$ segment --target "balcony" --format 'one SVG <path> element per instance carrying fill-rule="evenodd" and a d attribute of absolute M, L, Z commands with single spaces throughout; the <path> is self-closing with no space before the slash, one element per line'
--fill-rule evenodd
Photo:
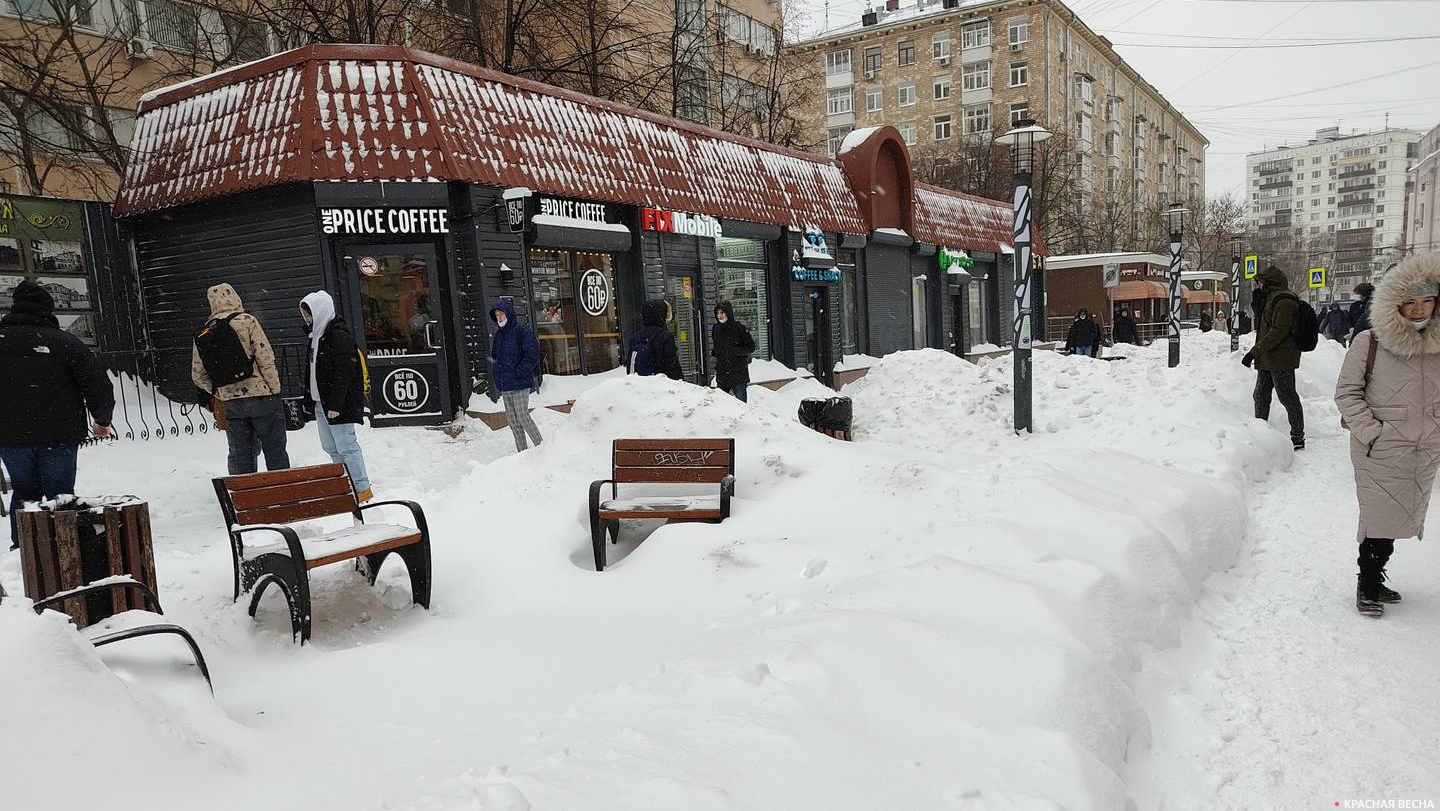
<path fill-rule="evenodd" d="M 1355 193 L 1374 190 L 1377 187 L 1372 179 L 1362 184 L 1347 186 L 1339 190 L 1343 193 Z"/>
<path fill-rule="evenodd" d="M 1260 191 L 1285 187 L 1292 187 L 1293 183 L 1287 174 L 1283 179 L 1272 179 L 1267 181 L 1263 181 L 1259 187 Z"/>
<path fill-rule="evenodd" d="M 1289 173 L 1293 171 L 1293 166 L 1288 163 L 1282 166 L 1261 166 L 1258 173 L 1262 178 L 1273 175 L 1283 173 Z"/>
<path fill-rule="evenodd" d="M 1347 169 L 1339 174 L 1340 180 L 1365 176 L 1373 176 L 1377 173 L 1373 164 L 1363 168 Z"/>

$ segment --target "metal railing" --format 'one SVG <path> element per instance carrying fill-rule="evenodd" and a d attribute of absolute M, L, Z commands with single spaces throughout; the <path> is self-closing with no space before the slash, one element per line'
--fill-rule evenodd
<path fill-rule="evenodd" d="M 169 350 L 145 350 L 96 353 L 96 357 L 106 368 L 114 387 L 116 403 L 112 421 L 112 438 L 134 441 L 152 441 L 204 434 L 219 429 L 214 415 L 199 405 L 201 392 L 195 388 L 191 376 L 191 349 L 184 348 Z M 302 345 L 284 345 L 274 347 L 282 383 L 282 393 L 289 397 L 304 391 L 306 347 Z"/>

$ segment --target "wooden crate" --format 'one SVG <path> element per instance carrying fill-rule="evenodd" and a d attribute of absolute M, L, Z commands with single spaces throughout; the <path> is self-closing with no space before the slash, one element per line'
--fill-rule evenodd
<path fill-rule="evenodd" d="M 26 597 L 39 600 L 110 577 L 126 575 L 155 591 L 156 585 L 148 505 L 143 501 L 76 510 L 25 510 L 18 513 L 23 577 Z M 111 615 L 132 609 L 146 609 L 142 592 L 132 588 L 64 600 L 63 607 L 79 627 L 86 627 Z M 83 525 L 90 525 L 104 532 L 88 533 Z"/>

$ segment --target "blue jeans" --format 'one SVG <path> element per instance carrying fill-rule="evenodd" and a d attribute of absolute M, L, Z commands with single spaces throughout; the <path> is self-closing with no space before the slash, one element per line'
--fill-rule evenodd
<path fill-rule="evenodd" d="M 10 530 L 13 544 L 19 544 L 17 511 L 25 503 L 74 493 L 77 472 L 78 444 L 57 443 L 47 445 L 25 446 L 0 446 L 0 462 L 4 463 L 13 493 L 10 505 Z"/>
<path fill-rule="evenodd" d="M 1077 346 L 1074 350 L 1074 354 L 1079 356 L 1090 357 L 1094 357 L 1094 347 L 1090 345 L 1085 346 Z"/>
<path fill-rule="evenodd" d="M 335 463 L 343 463 L 346 467 L 357 493 L 371 488 L 363 457 L 356 435 L 356 425 L 351 423 L 337 424 L 329 423 L 322 408 L 317 405 L 315 413 L 322 448 Z"/>
<path fill-rule="evenodd" d="M 747 397 L 747 392 L 748 384 L 742 383 L 726 391 L 742 402 L 748 402 Z"/>

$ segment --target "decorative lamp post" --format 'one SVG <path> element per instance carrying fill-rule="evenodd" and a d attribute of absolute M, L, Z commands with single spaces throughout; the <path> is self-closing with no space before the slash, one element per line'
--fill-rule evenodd
<path fill-rule="evenodd" d="M 1232 242 L 1232 268 L 1229 291 L 1230 295 L 1229 329 L 1230 335 L 1230 352 L 1238 351 L 1239 345 L 1240 326 L 1239 315 L 1239 301 L 1242 260 L 1240 254 L 1240 240 L 1235 238 Z"/>
<path fill-rule="evenodd" d="M 1180 315 L 1182 295 L 1181 290 L 1182 248 L 1184 217 L 1189 212 L 1180 204 L 1176 203 L 1171 205 L 1164 215 L 1170 230 L 1171 252 L 1169 271 L 1169 309 L 1168 342 L 1169 351 L 1168 366 L 1172 368 L 1178 366 L 1180 361 Z"/>
<path fill-rule="evenodd" d="M 1032 388 L 1032 347 L 1034 332 L 1032 309 L 1032 238 L 1031 234 L 1032 206 L 1031 182 L 1035 159 L 1035 144 L 1050 138 L 1051 133 L 1030 119 L 1020 119 L 1011 130 L 996 138 L 996 144 L 1010 146 L 1014 172 L 1013 227 L 1015 288 L 1014 293 L 1014 420 L 1016 433 L 1033 431 Z"/>

